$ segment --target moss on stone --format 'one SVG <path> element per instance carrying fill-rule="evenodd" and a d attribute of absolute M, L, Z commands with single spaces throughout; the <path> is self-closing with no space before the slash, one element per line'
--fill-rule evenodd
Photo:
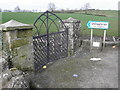
<path fill-rule="evenodd" d="M 13 40 L 11 44 L 11 47 L 14 48 L 19 47 L 24 45 L 29 44 L 29 40 L 25 38 L 20 39 L 14 40 Z"/>
<path fill-rule="evenodd" d="M 29 71 L 33 71 L 35 70 L 29 67 L 23 67 L 20 65 L 16 65 L 18 66 L 14 66 L 19 70 L 20 70 L 24 72 Z"/>
<path fill-rule="evenodd" d="M 14 57 L 18 55 L 17 50 L 18 49 L 13 49 L 12 52 L 12 56 Z"/>
<path fill-rule="evenodd" d="M 17 38 L 16 34 L 17 36 L 17 30 L 13 30 L 15 31 L 9 31 L 11 40 L 16 39 Z"/>
<path fill-rule="evenodd" d="M 17 33 L 17 38 L 28 37 L 33 35 L 33 34 L 32 30 L 18 30 Z"/>

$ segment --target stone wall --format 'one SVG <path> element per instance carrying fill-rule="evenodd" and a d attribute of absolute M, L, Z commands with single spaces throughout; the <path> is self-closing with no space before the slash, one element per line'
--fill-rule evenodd
<path fill-rule="evenodd" d="M 18 68 L 19 69 L 27 69 L 32 70 L 34 69 L 33 52 L 33 47 L 32 42 L 33 44 L 32 33 L 33 35 L 32 30 L 32 26 L 30 25 L 21 23 L 14 20 L 11 20 L 5 23 L 0 25 L 0 29 L 2 36 L 2 48 L 3 52 L 2 50 L 3 57 L 6 56 L 7 56 L 8 60 L 7 58 L 9 64 L 9 68 L 14 67 Z M 11 62 L 13 63 L 10 63 Z"/>
<path fill-rule="evenodd" d="M 71 18 L 69 18 L 65 20 L 63 20 L 64 24 L 67 26 L 68 30 L 68 41 L 69 39 L 68 43 L 68 47 L 70 55 L 73 55 L 75 51 L 79 48 L 81 44 L 80 33 L 81 21 L 70 17 Z M 60 26 L 60 31 L 63 31 L 64 29 L 62 22 Z"/>
<path fill-rule="evenodd" d="M 2 80 L 2 84 L 1 82 L 2 87 L 0 87 L 2 89 L 4 89 L 9 88 L 7 89 L 12 88 L 10 89 L 15 88 L 20 88 L 18 89 L 22 88 L 23 89 L 30 88 L 29 84 L 30 86 L 29 82 L 30 84 L 30 82 L 28 78 L 29 75 L 19 70 L 15 70 L 14 68 L 14 70 L 10 69 L 6 70 L 1 74 Z"/>

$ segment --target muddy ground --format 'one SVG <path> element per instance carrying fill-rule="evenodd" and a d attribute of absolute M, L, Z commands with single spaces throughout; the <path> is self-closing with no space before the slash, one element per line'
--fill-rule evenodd
<path fill-rule="evenodd" d="M 31 79 L 33 83 L 33 87 L 36 86 L 40 88 L 118 88 L 118 47 L 112 48 L 112 46 L 107 46 L 109 47 L 105 47 L 105 48 L 102 52 L 98 53 L 90 53 L 89 49 L 87 48 L 82 48 L 82 50 L 78 50 L 78 52 L 74 56 L 62 59 L 57 61 L 51 65 L 47 66 L 47 69 L 39 73 L 34 74 L 34 75 Z M 90 61 L 91 56 L 92 57 L 97 57 L 101 58 L 101 61 Z M 74 76 L 75 75 L 77 76 Z"/>

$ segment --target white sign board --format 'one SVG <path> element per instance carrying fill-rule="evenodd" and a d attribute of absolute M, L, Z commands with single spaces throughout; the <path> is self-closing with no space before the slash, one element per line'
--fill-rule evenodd
<path fill-rule="evenodd" d="M 89 27 L 87 28 L 94 29 L 104 29 L 105 30 L 109 28 L 109 22 L 105 21 L 88 21 L 87 26 Z"/>
<path fill-rule="evenodd" d="M 93 42 L 93 46 L 96 47 L 100 47 L 100 42 Z"/>

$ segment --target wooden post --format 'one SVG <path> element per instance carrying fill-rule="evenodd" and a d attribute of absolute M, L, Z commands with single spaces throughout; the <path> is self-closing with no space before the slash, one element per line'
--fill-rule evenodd
<path fill-rule="evenodd" d="M 103 42 L 103 48 L 105 48 L 105 44 L 106 34 L 106 30 L 104 30 Z"/>

